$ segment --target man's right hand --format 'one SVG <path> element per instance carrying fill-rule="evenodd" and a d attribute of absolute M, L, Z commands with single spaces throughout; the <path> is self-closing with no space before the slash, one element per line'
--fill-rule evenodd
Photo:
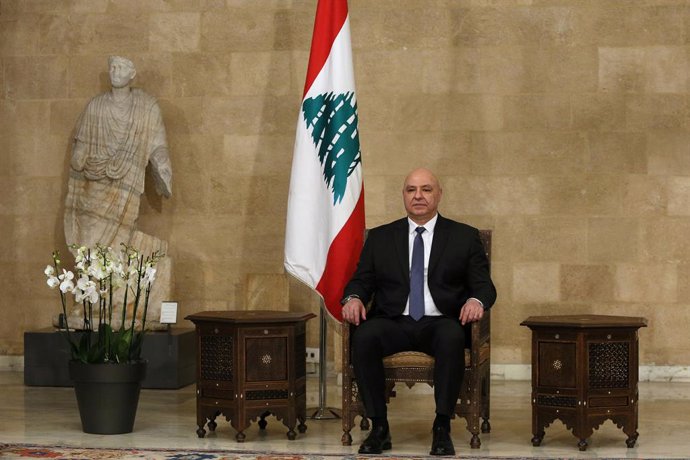
<path fill-rule="evenodd" d="M 356 298 L 352 298 L 343 306 L 342 311 L 342 316 L 343 320 L 347 322 L 355 325 L 359 325 L 361 321 L 366 320 L 366 309 L 364 305 L 360 299 Z"/>

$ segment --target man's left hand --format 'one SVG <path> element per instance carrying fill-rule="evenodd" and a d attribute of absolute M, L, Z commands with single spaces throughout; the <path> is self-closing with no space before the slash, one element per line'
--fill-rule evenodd
<path fill-rule="evenodd" d="M 470 298 L 466 302 L 461 309 L 460 316 L 460 320 L 462 325 L 476 321 L 482 320 L 484 309 L 480 302 L 475 299 Z"/>

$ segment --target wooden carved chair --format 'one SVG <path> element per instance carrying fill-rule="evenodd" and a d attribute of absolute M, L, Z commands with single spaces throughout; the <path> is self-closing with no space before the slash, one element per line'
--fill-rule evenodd
<path fill-rule="evenodd" d="M 479 448 L 481 444 L 479 433 L 490 433 L 489 413 L 490 408 L 490 310 L 485 312 L 481 321 L 471 323 L 467 325 L 469 342 L 465 350 L 465 372 L 460 394 L 455 409 L 455 414 L 466 419 L 467 429 L 472 435 L 470 442 L 471 448 Z M 350 337 L 356 326 L 342 322 L 342 373 L 343 377 L 342 392 L 342 420 L 343 434 L 341 439 L 342 445 L 351 445 L 352 439 L 350 432 L 353 427 L 356 415 L 361 417 L 360 427 L 363 431 L 369 429 L 369 421 L 365 415 L 364 407 L 359 397 L 357 384 L 350 358 Z M 401 352 L 384 358 L 387 391 L 386 400 L 395 396 L 395 383 L 404 383 L 409 387 L 421 382 L 433 385 L 434 358 L 422 352 Z M 487 257 L 491 261 L 491 230 L 480 230 L 480 235 Z"/>

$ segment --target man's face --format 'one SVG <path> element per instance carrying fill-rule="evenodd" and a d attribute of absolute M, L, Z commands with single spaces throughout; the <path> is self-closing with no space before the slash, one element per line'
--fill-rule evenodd
<path fill-rule="evenodd" d="M 133 68 L 127 63 L 120 60 L 115 59 L 110 62 L 109 69 L 109 73 L 111 84 L 114 88 L 122 88 L 127 86 L 135 76 L 135 69 Z"/>
<path fill-rule="evenodd" d="M 429 220 L 434 217 L 437 212 L 438 205 L 441 199 L 442 191 L 439 182 L 430 171 L 422 169 L 411 172 L 406 179 L 403 189 L 403 198 L 408 217 L 420 225 L 425 223 Z"/>

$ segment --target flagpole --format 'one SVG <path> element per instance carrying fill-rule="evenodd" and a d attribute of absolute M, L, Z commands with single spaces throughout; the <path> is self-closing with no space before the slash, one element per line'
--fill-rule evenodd
<path fill-rule="evenodd" d="M 328 326 L 325 311 L 325 305 L 322 300 L 320 311 L 320 331 L 319 354 L 319 406 L 314 411 L 310 418 L 317 420 L 341 419 L 340 411 L 331 407 L 326 407 L 327 401 L 327 388 L 326 384 L 327 370 L 327 363 L 326 356 L 327 350 L 326 346 L 327 340 L 327 330 Z"/>

